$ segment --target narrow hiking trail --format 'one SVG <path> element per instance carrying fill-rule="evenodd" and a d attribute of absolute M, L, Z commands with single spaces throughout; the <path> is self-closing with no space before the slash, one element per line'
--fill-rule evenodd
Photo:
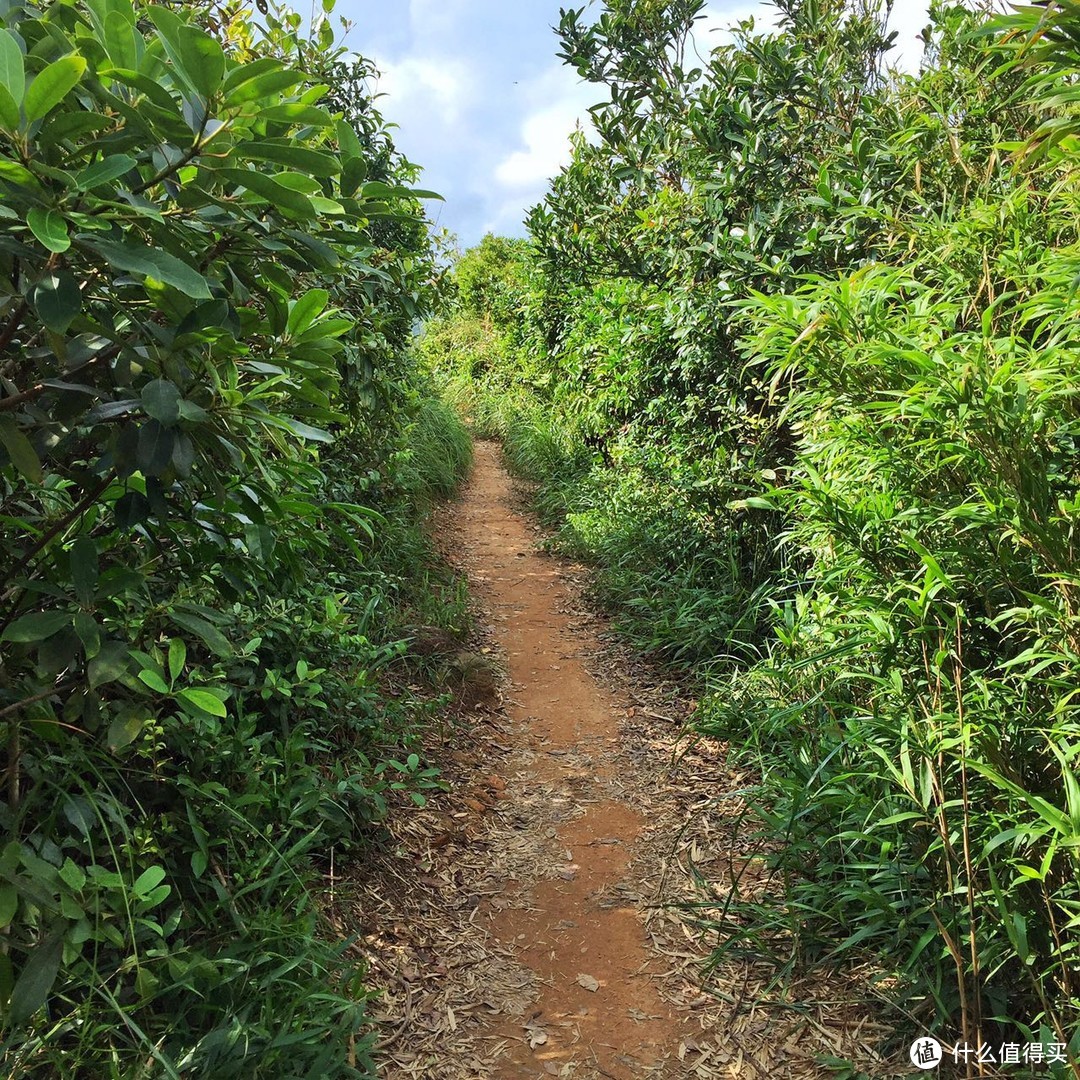
<path fill-rule="evenodd" d="M 866 1008 L 852 1008 L 858 989 L 835 980 L 799 987 L 803 1001 L 777 1010 L 755 999 L 773 971 L 768 964 L 724 962 L 702 990 L 702 969 L 713 940 L 690 928 L 678 903 L 720 906 L 736 877 L 744 893 L 758 887 L 754 853 L 741 848 L 744 775 L 726 765 L 724 747 L 704 740 L 688 746 L 681 732 L 689 703 L 627 671 L 634 658 L 613 644 L 602 622 L 581 607 L 571 567 L 536 550 L 537 527 L 523 514 L 494 444 L 477 443 L 475 472 L 459 500 L 442 511 L 436 526 L 446 557 L 468 576 L 481 625 L 478 651 L 457 654 L 454 669 L 466 671 L 467 724 L 443 732 L 431 750 L 451 788 L 395 826 L 395 846 L 351 901 L 374 983 L 383 1077 L 431 1080 L 506 1080 L 554 1076 L 585 1080 L 819 1076 L 818 1056 L 844 1052 L 871 1063 L 870 1043 L 880 1031 Z"/>
<path fill-rule="evenodd" d="M 647 969 L 651 959 L 637 909 L 619 898 L 618 890 L 628 871 L 629 848 L 641 833 L 644 820 L 613 781 L 618 769 L 619 730 L 614 701 L 585 669 L 578 644 L 567 630 L 566 595 L 557 563 L 533 553 L 533 537 L 521 516 L 512 510 L 510 480 L 494 460 L 495 448 L 482 444 L 476 474 L 460 507 L 462 536 L 486 572 L 475 572 L 474 586 L 490 607 L 509 676 L 507 707 L 511 722 L 522 728 L 535 758 L 518 783 L 551 787 L 566 809 L 545 832 L 555 851 L 558 874 L 535 885 L 523 906 L 509 906 L 491 920 L 495 941 L 515 948 L 519 961 L 538 976 L 539 994 L 529 1014 L 528 1041 L 512 1041 L 501 1074 L 507 1078 L 537 1076 L 537 1063 L 593 1065 L 600 1074 L 621 1078 L 655 1071 L 675 1050 L 678 1020 L 659 995 Z"/>

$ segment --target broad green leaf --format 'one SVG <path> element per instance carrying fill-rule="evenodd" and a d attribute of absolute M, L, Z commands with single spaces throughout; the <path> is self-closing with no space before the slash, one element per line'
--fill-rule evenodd
<path fill-rule="evenodd" d="M 341 165 L 337 158 L 326 152 L 311 149 L 288 141 L 276 142 L 263 140 L 238 143 L 235 149 L 238 156 L 245 159 L 271 162 L 285 166 L 316 177 L 329 177 L 341 173 Z"/>
<path fill-rule="evenodd" d="M 190 613 L 179 611 L 173 611 L 168 614 L 172 622 L 196 635 L 219 657 L 226 658 L 232 656 L 232 647 L 227 638 L 214 626 L 206 620 Z"/>
<path fill-rule="evenodd" d="M 120 11 L 114 10 L 106 14 L 104 22 L 104 45 L 113 64 L 119 68 L 137 70 L 139 66 L 139 51 L 138 44 L 142 39 L 137 36 L 134 28 Z"/>
<path fill-rule="evenodd" d="M 27 614 L 13 621 L 5 630 L 0 640 L 22 643 L 35 643 L 43 641 L 71 625 L 73 613 L 64 611 L 47 611 Z"/>
<path fill-rule="evenodd" d="M 68 857 L 58 872 L 60 879 L 76 892 L 81 891 L 86 882 L 86 872 Z"/>
<path fill-rule="evenodd" d="M 359 139 L 351 125 L 344 120 L 337 120 L 336 129 L 339 149 L 343 159 L 362 159 L 364 155 Z"/>
<path fill-rule="evenodd" d="M 185 478 L 189 477 L 194 464 L 195 452 L 194 442 L 189 435 L 180 431 L 176 436 L 171 457 L 171 463 L 178 476 Z"/>
<path fill-rule="evenodd" d="M 18 892 L 14 886 L 4 882 L 0 887 L 0 929 L 7 927 L 14 917 L 18 906 Z"/>
<path fill-rule="evenodd" d="M 14 184 L 36 191 L 40 190 L 40 185 L 36 177 L 24 166 L 14 161 L 0 158 L 0 179 L 6 180 Z"/>
<path fill-rule="evenodd" d="M 51 252 L 60 253 L 66 251 L 71 245 L 66 221 L 62 215 L 55 211 L 34 207 L 27 212 L 27 223 L 37 239 Z"/>
<path fill-rule="evenodd" d="M 329 291 L 322 289 L 311 289 L 291 305 L 287 326 L 287 334 L 294 338 L 304 333 L 324 309 L 329 300 Z"/>
<path fill-rule="evenodd" d="M 84 647 L 85 654 L 88 660 L 93 659 L 99 653 L 101 644 L 100 629 L 93 615 L 84 611 L 78 611 L 74 613 L 73 621 L 76 632 Z"/>
<path fill-rule="evenodd" d="M 322 186 L 319 180 L 309 175 L 293 171 L 282 171 L 274 174 L 275 181 L 295 191 L 299 191 L 311 198 L 314 206 L 316 196 L 322 192 Z"/>
<path fill-rule="evenodd" d="M 157 379 L 144 386 L 141 392 L 141 398 L 144 409 L 149 416 L 166 426 L 173 426 L 179 421 L 181 413 L 180 409 L 181 393 L 174 383 L 164 379 Z"/>
<path fill-rule="evenodd" d="M 83 535 L 76 539 L 69 553 L 69 562 L 75 594 L 80 604 L 88 607 L 93 601 L 96 593 L 99 575 L 99 563 L 97 545 L 89 535 Z"/>
<path fill-rule="evenodd" d="M 206 279 L 191 266 L 172 255 L 163 251 L 126 241 L 121 243 L 96 239 L 85 239 L 86 246 L 96 251 L 117 269 L 155 279 L 173 287 L 195 299 L 212 299 Z"/>
<path fill-rule="evenodd" d="M 27 120 L 31 123 L 42 118 L 57 105 L 80 80 L 87 67 L 86 59 L 76 54 L 62 58 L 50 64 L 37 75 L 26 91 L 24 104 Z"/>
<path fill-rule="evenodd" d="M 101 646 L 99 653 L 88 665 L 88 674 L 90 686 L 94 689 L 120 678 L 127 672 L 130 665 L 130 653 L 127 644 L 115 641 L 104 641 Z"/>
<path fill-rule="evenodd" d="M 275 417 L 276 425 L 284 428 L 300 438 L 309 441 L 324 443 L 330 443 L 334 441 L 334 436 L 326 431 L 288 417 Z"/>
<path fill-rule="evenodd" d="M 185 32 L 193 28 L 184 23 L 177 13 L 165 7 L 150 5 L 146 11 L 158 32 L 158 37 L 168 58 L 172 63 L 177 82 L 192 92 L 205 98 L 209 96 L 200 90 L 200 83 L 205 81 L 198 71 L 200 56 L 198 48 L 185 45 Z"/>
<path fill-rule="evenodd" d="M 158 866 L 153 866 L 144 871 L 136 880 L 132 887 L 133 893 L 140 898 L 149 895 L 163 882 L 166 876 L 165 870 Z"/>
<path fill-rule="evenodd" d="M 182 638 L 174 638 L 170 641 L 168 657 L 169 676 L 174 682 L 182 672 L 186 662 L 187 650 L 186 644 Z"/>
<path fill-rule="evenodd" d="M 46 327 L 56 333 L 65 333 L 81 310 L 82 294 L 75 276 L 68 269 L 60 269 L 47 274 L 33 288 L 29 298 L 30 302 Z"/>
<path fill-rule="evenodd" d="M 221 46 L 213 37 L 194 26 L 186 25 L 180 28 L 178 44 L 185 74 L 195 90 L 205 98 L 210 98 L 220 87 L 225 71 L 225 58 Z"/>
<path fill-rule="evenodd" d="M 11 134 L 19 129 L 21 119 L 19 107 L 5 86 L 0 85 L 0 127 Z"/>
<path fill-rule="evenodd" d="M 225 98 L 226 107 L 233 107 L 266 98 L 275 97 L 280 93 L 293 88 L 303 82 L 304 77 L 301 73 L 282 68 L 277 70 L 267 71 L 247 80 L 227 90 Z"/>
<path fill-rule="evenodd" d="M 115 717 L 110 723 L 107 735 L 107 743 L 110 749 L 114 751 L 128 746 L 138 737 L 146 723 L 145 719 L 135 716 Z"/>
<path fill-rule="evenodd" d="M 0 29 L 0 85 L 4 88 L 16 107 L 16 118 L 18 115 L 18 107 L 22 104 L 25 93 L 25 63 L 22 50 L 14 36 L 7 29 Z"/>
<path fill-rule="evenodd" d="M 113 154 L 89 165 L 76 176 L 76 185 L 81 190 L 90 190 L 100 185 L 107 184 L 125 174 L 135 167 L 137 163 L 134 157 L 127 154 Z"/>
<path fill-rule="evenodd" d="M 325 110 L 314 106 L 307 106 L 297 103 L 288 103 L 267 108 L 260 111 L 259 115 L 261 119 L 276 122 L 283 122 L 321 128 L 328 128 L 334 125 L 331 115 Z"/>
<path fill-rule="evenodd" d="M 147 668 L 139 672 L 138 678 L 142 682 L 149 688 L 160 694 L 170 694 L 170 689 L 159 674 L 151 669 Z"/>
<path fill-rule="evenodd" d="M 360 185 L 367 178 L 367 166 L 365 161 L 359 157 L 348 159 L 345 163 L 340 182 L 340 192 L 343 197 L 348 198 L 354 195 Z"/>
<path fill-rule="evenodd" d="M 136 462 L 139 470 L 146 476 L 158 476 L 169 467 L 174 449 L 176 436 L 173 430 L 165 426 L 155 419 L 150 419 L 139 427 L 136 451 Z"/>
<path fill-rule="evenodd" d="M 16 980 L 12 993 L 10 1009 L 11 1023 L 22 1024 L 36 1013 L 45 1003 L 58 975 L 63 952 L 63 934 L 55 931 L 33 950 L 24 968 Z"/>
<path fill-rule="evenodd" d="M 285 70 L 284 66 L 281 61 L 270 57 L 262 57 L 251 61 L 236 64 L 226 75 L 223 84 L 223 90 L 227 96 L 241 85 L 264 74 Z"/>
<path fill-rule="evenodd" d="M 242 186 L 256 195 L 265 199 L 273 205 L 290 211 L 303 217 L 310 218 L 317 216 L 310 201 L 305 195 L 276 182 L 271 175 L 251 170 L 226 168 L 217 171 L 217 175 L 223 177 L 232 184 Z"/>
<path fill-rule="evenodd" d="M 211 693 L 204 690 L 187 688 L 180 691 L 177 696 L 184 702 L 201 711 L 217 717 L 224 718 L 228 715 L 224 703 Z"/>
<path fill-rule="evenodd" d="M 41 484 L 43 479 L 42 467 L 35 450 L 27 437 L 18 427 L 11 416 L 0 416 L 0 440 L 16 470 L 28 481 L 35 484 Z"/>

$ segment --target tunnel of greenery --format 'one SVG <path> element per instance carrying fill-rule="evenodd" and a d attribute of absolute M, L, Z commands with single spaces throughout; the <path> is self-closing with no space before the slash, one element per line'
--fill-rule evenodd
<path fill-rule="evenodd" d="M 386 686 L 417 621 L 459 630 L 466 617 L 461 589 L 434 557 L 422 526 L 426 506 L 452 491 L 469 465 L 470 439 L 454 412 L 437 400 L 411 353 L 415 325 L 439 302 L 442 275 L 413 166 L 396 151 L 368 89 L 369 63 L 335 47 L 328 2 L 313 27 L 285 8 L 109 0 L 27 4 L 3 0 L 0 5 L 0 731 L 4 754 L 0 868 L 0 1060 L 5 1077 L 335 1077 L 371 1075 L 371 1034 L 365 1034 L 363 973 L 321 925 L 313 883 L 375 842 L 385 815 L 438 782 L 417 751 L 416 732 L 433 707 Z"/>
<path fill-rule="evenodd" d="M 700 907 L 695 921 L 725 949 L 774 960 L 780 978 L 802 965 L 870 964 L 904 1034 L 926 1030 L 973 1045 L 1031 1039 L 1055 1046 L 1049 1075 L 1080 1075 L 1080 573 L 1080 326 L 1077 322 L 1080 6 L 1067 0 L 1005 16 L 935 2 L 918 75 L 890 71 L 883 7 L 840 0 L 779 0 L 780 29 L 763 35 L 749 23 L 702 59 L 691 34 L 701 0 L 612 0 L 562 16 L 560 55 L 598 88 L 592 126 L 529 219 L 528 240 L 486 239 L 457 263 L 458 307 L 430 323 L 422 346 L 446 393 L 478 432 L 502 439 L 510 465 L 537 484 L 537 507 L 557 529 L 557 544 L 594 565 L 594 591 L 640 648 L 699 682 L 698 729 L 725 739 L 759 777 L 747 799 L 775 890 Z"/>

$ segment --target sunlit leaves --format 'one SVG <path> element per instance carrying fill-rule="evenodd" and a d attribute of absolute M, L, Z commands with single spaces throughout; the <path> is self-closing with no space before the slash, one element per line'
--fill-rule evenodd
<path fill-rule="evenodd" d="M 61 102 L 66 95 L 79 81 L 86 69 L 87 63 L 83 57 L 72 55 L 53 62 L 35 76 L 26 91 L 24 105 L 27 121 L 32 122 L 42 118 Z"/>
<path fill-rule="evenodd" d="M 172 286 L 194 299 L 210 299 L 211 295 L 206 279 L 186 262 L 166 252 L 128 241 L 117 242 L 99 239 L 88 239 L 85 243 L 100 254 L 116 269 L 148 277 Z"/>

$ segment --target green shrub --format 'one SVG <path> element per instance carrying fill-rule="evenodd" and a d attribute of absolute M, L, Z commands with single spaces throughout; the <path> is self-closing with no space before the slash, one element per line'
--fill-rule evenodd
<path fill-rule="evenodd" d="M 408 544 L 431 560 L 419 503 L 448 490 L 467 462 L 467 441 L 419 377 L 411 351 L 413 323 L 433 308 L 435 261 L 410 167 L 398 156 L 364 88 L 371 66 L 336 49 L 326 16 L 303 34 L 299 15 L 274 8 L 260 31 L 233 7 L 164 8 L 123 0 L 0 6 L 0 369 L 0 543 L 8 557 L 2 575 L 0 721 L 6 781 L 0 859 L 0 1056 L 6 1076 L 365 1076 L 372 1070 L 360 972 L 345 947 L 320 931 L 319 880 L 329 858 L 358 859 L 397 799 L 421 801 L 435 779 L 415 753 L 423 707 L 381 691 L 381 679 L 407 646 L 393 627 L 423 571 L 403 562 Z"/>

